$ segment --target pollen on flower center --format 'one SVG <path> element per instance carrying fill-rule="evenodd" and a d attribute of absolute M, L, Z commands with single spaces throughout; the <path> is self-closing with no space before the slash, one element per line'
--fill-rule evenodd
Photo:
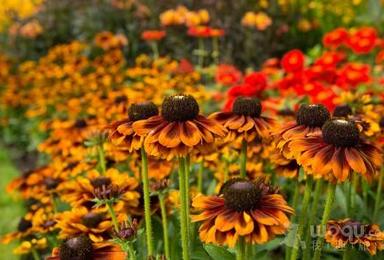
<path fill-rule="evenodd" d="M 238 115 L 250 116 L 254 117 L 258 117 L 261 115 L 261 111 L 262 109 L 260 101 L 256 98 L 244 97 L 238 97 L 234 102 L 232 110 L 232 112 Z"/>
<path fill-rule="evenodd" d="M 342 147 L 352 147 L 357 145 L 359 141 L 359 131 L 357 127 L 353 122 L 341 119 L 334 119 L 336 120 L 331 120 L 325 123 L 322 129 L 323 138 L 326 143 L 331 144 Z"/>
<path fill-rule="evenodd" d="M 346 104 L 344 105 L 335 106 L 337 107 L 334 109 L 333 116 L 336 117 L 347 117 L 347 116 L 352 114 L 352 110 L 350 106 Z"/>
<path fill-rule="evenodd" d="M 91 228 L 96 228 L 101 221 L 102 223 L 103 218 L 103 214 L 95 213 L 92 212 L 88 213 L 82 217 L 82 222 L 86 227 Z"/>
<path fill-rule="evenodd" d="M 330 119 L 330 114 L 326 107 L 320 104 L 313 104 L 309 105 L 304 105 L 300 106 L 300 107 L 297 114 L 297 123 L 300 125 L 304 125 L 308 127 L 322 127 L 322 126 L 326 121 Z"/>
<path fill-rule="evenodd" d="M 260 191 L 256 185 L 252 182 L 245 179 L 236 178 L 228 181 L 221 187 L 221 192 L 224 196 L 225 204 L 227 207 L 237 211 L 244 211 L 251 210 L 257 207 L 260 199 Z"/>
<path fill-rule="evenodd" d="M 199 113 L 199 106 L 195 98 L 190 95 L 180 94 L 170 96 L 164 99 L 162 106 L 162 110 L 161 113 L 165 120 L 172 122 L 177 121 L 185 121 L 194 119 Z"/>
<path fill-rule="evenodd" d="M 135 121 L 146 119 L 153 116 L 158 115 L 159 112 L 157 106 L 152 102 L 145 102 L 143 103 L 133 104 L 129 107 L 128 111 L 128 115 L 130 120 Z"/>

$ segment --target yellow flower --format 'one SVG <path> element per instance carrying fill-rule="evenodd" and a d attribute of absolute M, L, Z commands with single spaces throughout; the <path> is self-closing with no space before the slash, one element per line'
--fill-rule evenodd
<path fill-rule="evenodd" d="M 13 251 L 14 254 L 27 254 L 31 252 L 32 250 L 36 250 L 45 249 L 47 246 L 47 239 L 44 237 L 45 238 L 37 239 L 34 238 L 28 241 L 24 241 L 16 248 Z"/>

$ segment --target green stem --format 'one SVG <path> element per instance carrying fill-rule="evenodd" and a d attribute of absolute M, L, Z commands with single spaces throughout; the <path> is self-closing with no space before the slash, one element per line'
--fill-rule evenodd
<path fill-rule="evenodd" d="M 188 200 L 187 202 L 186 191 L 186 159 L 182 157 L 179 157 L 179 182 L 180 198 L 181 196 L 180 203 L 180 224 L 181 228 L 180 230 L 181 234 L 182 250 L 182 256 L 184 260 L 189 260 L 188 236 L 188 225 L 187 227 L 188 219 L 188 215 L 186 214 L 187 206 Z"/>
<path fill-rule="evenodd" d="M 157 41 L 151 41 L 150 43 L 153 54 L 154 61 L 155 60 L 159 58 L 159 53 Z"/>
<path fill-rule="evenodd" d="M 382 189 L 383 182 L 383 178 L 384 172 L 382 171 L 384 170 L 380 171 L 379 176 L 378 184 L 376 193 L 375 202 L 373 217 L 373 221 L 374 223 L 377 219 L 379 211 L 381 205 Z"/>
<path fill-rule="evenodd" d="M 97 150 L 98 154 L 99 162 L 98 161 L 101 171 L 102 175 L 105 175 L 106 171 L 106 167 L 105 156 L 103 146 L 103 144 L 101 144 L 97 146 Z"/>
<path fill-rule="evenodd" d="M 190 163 L 190 158 L 188 154 L 185 160 L 185 177 L 186 175 L 185 182 L 185 191 L 186 205 L 186 209 L 185 213 L 187 217 L 186 216 L 187 222 L 187 227 L 190 227 L 187 229 L 188 233 L 188 238 L 191 238 L 190 233 L 190 228 L 192 231 L 193 227 L 191 225 L 189 217 L 190 207 L 190 201 L 189 197 L 190 189 L 190 181 L 189 183 L 190 177 L 190 170 L 191 172 Z"/>
<path fill-rule="evenodd" d="M 313 181 L 312 177 L 308 176 L 307 177 L 306 184 L 302 204 L 302 208 L 300 213 L 298 229 L 295 237 L 292 251 L 290 259 L 292 260 L 296 260 L 299 252 L 301 239 L 304 232 L 305 226 L 305 221 L 307 218 L 307 213 L 310 199 L 311 195 Z"/>
<path fill-rule="evenodd" d="M 41 259 L 36 249 L 34 248 L 32 248 L 31 251 L 32 255 L 34 260 L 40 260 Z"/>
<path fill-rule="evenodd" d="M 311 232 L 310 234 L 311 225 L 313 225 L 316 216 L 321 193 L 323 184 L 323 181 L 324 180 L 320 179 L 316 181 L 315 191 L 309 216 L 308 224 L 307 224 L 309 228 L 308 228 L 306 236 L 305 243 L 306 247 L 303 254 L 303 258 L 306 259 L 310 259 L 311 248 Z"/>
<path fill-rule="evenodd" d="M 357 188 L 359 180 L 359 177 L 357 173 L 353 172 L 352 183 L 351 192 L 351 196 L 350 201 L 351 199 L 350 210 L 349 217 L 353 217 L 356 203 L 356 198 Z"/>
<path fill-rule="evenodd" d="M 295 188 L 292 201 L 292 205 L 293 209 L 297 210 L 298 203 L 299 199 L 300 191 L 300 182 L 298 178 L 297 177 L 297 181 L 295 183 Z M 286 247 L 285 255 L 285 259 L 288 260 L 290 259 L 290 256 L 292 251 L 291 247 Z M 291 222 L 292 222 L 296 219 L 296 215 L 292 215 L 291 218 Z"/>
<path fill-rule="evenodd" d="M 240 236 L 238 241 L 236 253 L 236 260 L 244 260 L 246 259 L 245 254 L 246 248 L 245 241 L 244 237 Z"/>
<path fill-rule="evenodd" d="M 197 182 L 198 192 L 201 193 L 203 192 L 203 177 L 204 165 L 204 161 L 203 159 L 200 163 L 200 165 L 197 178 Z"/>
<path fill-rule="evenodd" d="M 110 215 L 112 219 L 112 222 L 114 226 L 115 231 L 118 232 L 119 232 L 119 228 L 118 223 L 116 216 L 116 215 L 112 206 L 110 202 L 107 202 L 106 205 Z"/>
<path fill-rule="evenodd" d="M 152 256 L 154 251 L 153 250 L 152 228 L 151 219 L 150 195 L 149 181 L 148 172 L 148 164 L 147 155 L 143 147 L 142 146 L 141 151 L 141 158 L 142 162 L 141 166 L 142 176 L 143 187 L 144 207 L 145 220 L 146 232 L 147 248 L 148 252 L 148 256 Z"/>
<path fill-rule="evenodd" d="M 350 249 L 347 247 L 349 246 L 345 247 L 343 254 L 343 258 L 341 259 L 345 260 L 349 260 L 350 258 Z"/>
<path fill-rule="evenodd" d="M 159 200 L 161 212 L 162 225 L 163 229 L 164 248 L 165 256 L 167 260 L 171 259 L 170 258 L 169 235 L 168 237 L 168 226 L 166 209 L 165 204 L 165 199 L 163 194 L 159 194 Z"/>
<path fill-rule="evenodd" d="M 247 152 L 247 143 L 244 139 L 242 142 L 242 144 L 240 158 L 240 177 L 242 178 L 246 178 L 247 174 L 246 170 Z"/>
<path fill-rule="evenodd" d="M 321 228 L 323 231 L 329 219 L 335 195 L 336 186 L 337 185 L 332 183 L 328 183 L 327 194 L 326 200 L 321 223 Z M 319 260 L 320 258 L 324 243 L 324 237 L 322 233 L 318 238 L 313 259 L 314 260 Z"/>
<path fill-rule="evenodd" d="M 128 252 L 128 259 L 131 260 L 136 260 L 136 255 L 133 247 L 131 242 L 129 242 L 127 246 Z"/>

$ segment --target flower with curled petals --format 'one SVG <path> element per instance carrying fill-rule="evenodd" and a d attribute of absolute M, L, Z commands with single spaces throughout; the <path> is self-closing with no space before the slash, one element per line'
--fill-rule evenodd
<path fill-rule="evenodd" d="M 225 129 L 219 124 L 215 120 L 209 119 L 199 114 L 199 105 L 191 95 L 177 94 L 172 96 L 167 97 L 163 102 L 161 111 L 161 115 L 151 117 L 145 120 L 140 120 L 133 123 L 133 128 L 136 133 L 141 136 L 145 136 L 144 146 L 147 153 L 150 155 L 170 160 L 175 157 L 184 157 L 194 149 L 198 149 L 214 142 L 216 138 L 225 136 Z"/>
<path fill-rule="evenodd" d="M 216 112 L 208 117 L 218 122 L 225 127 L 228 131 L 225 141 L 232 141 L 236 140 L 241 142 L 242 141 L 246 141 L 248 144 L 256 139 L 267 139 L 270 135 L 270 129 L 274 122 L 272 119 L 260 115 L 262 108 L 259 100 L 255 98 L 245 97 L 238 97 L 235 101 L 231 112 Z"/>
<path fill-rule="evenodd" d="M 239 237 L 244 237 L 246 242 L 252 244 L 263 244 L 270 240 L 277 235 L 284 234 L 290 225 L 288 215 L 293 214 L 294 210 L 289 206 L 281 194 L 275 189 L 266 184 L 262 178 L 254 182 L 239 178 L 235 178 L 225 182 L 218 196 L 207 196 L 199 195 L 193 199 L 192 207 L 200 213 L 191 217 L 194 222 L 202 222 L 199 231 L 200 238 L 203 242 L 229 246 L 234 247 Z"/>
<path fill-rule="evenodd" d="M 299 164 L 302 165 L 306 173 L 312 174 L 316 178 L 324 178 L 333 182 L 343 182 L 350 178 L 352 172 L 360 174 L 369 181 L 374 177 L 382 163 L 382 159 L 381 150 L 377 147 L 367 142 L 360 136 L 358 127 L 354 122 L 343 119 L 334 119 L 326 122 L 323 126 L 321 131 L 305 137 L 295 139 L 290 142 L 289 146 Z"/>

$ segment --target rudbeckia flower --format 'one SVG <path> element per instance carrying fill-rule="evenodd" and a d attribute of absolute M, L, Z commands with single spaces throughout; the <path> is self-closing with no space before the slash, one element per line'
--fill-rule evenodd
<path fill-rule="evenodd" d="M 262 244 L 267 242 L 277 235 L 284 234 L 291 223 L 287 217 L 295 211 L 288 206 L 282 195 L 272 188 L 261 179 L 255 182 L 236 178 L 228 181 L 223 185 L 219 195 L 215 196 L 207 196 L 199 195 L 193 199 L 192 207 L 200 213 L 191 217 L 194 222 L 202 222 L 199 231 L 200 238 L 203 242 L 229 246 L 233 248 L 240 237 L 245 237 L 246 243 L 258 244 Z"/>
<path fill-rule="evenodd" d="M 165 158 L 169 160 L 176 156 L 183 157 L 190 153 L 194 149 L 202 147 L 205 145 L 214 143 L 216 137 L 223 137 L 225 134 L 225 129 L 219 124 L 215 120 L 209 119 L 199 114 L 199 106 L 195 99 L 190 95 L 178 94 L 166 98 L 163 102 L 161 111 L 161 115 L 151 117 L 145 120 L 140 120 L 133 123 L 133 128 L 136 133 L 141 136 L 146 136 L 144 142 L 145 150 L 150 155 Z"/>
<path fill-rule="evenodd" d="M 368 143 L 360 137 L 358 127 L 354 122 L 342 119 L 334 119 L 328 121 L 322 126 L 322 130 L 318 132 L 292 140 L 289 145 L 290 149 L 293 153 L 299 164 L 301 164 L 308 173 L 312 173 L 316 177 L 322 177 L 331 181 L 338 182 L 343 182 L 347 180 L 353 171 L 360 174 L 368 180 L 371 180 L 376 173 L 377 169 L 381 166 L 382 158 L 380 149 L 373 145 Z"/>
<path fill-rule="evenodd" d="M 379 226 L 375 224 L 363 224 L 358 221 L 348 219 L 342 220 L 332 220 L 328 221 L 326 230 L 325 237 L 326 242 L 330 243 L 333 247 L 339 249 L 344 248 L 350 245 L 353 246 L 361 246 L 372 255 L 376 255 L 377 251 L 380 251 L 384 249 L 384 232 L 380 230 Z"/>

